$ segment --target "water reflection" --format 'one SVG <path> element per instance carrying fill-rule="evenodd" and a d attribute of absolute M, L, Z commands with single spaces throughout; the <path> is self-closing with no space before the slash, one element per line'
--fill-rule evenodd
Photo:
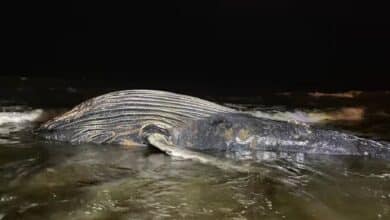
<path fill-rule="evenodd" d="M 127 149 L 116 146 L 99 146 L 89 145 L 73 146 L 39 143 L 32 147 L 29 155 L 36 155 L 33 159 L 20 158 L 17 162 L 2 164 L 0 173 L 2 182 L 0 203 L 2 219 L 32 219 L 36 218 L 53 219 L 134 219 L 196 218 L 213 219 L 258 219 L 259 217 L 271 219 L 341 219 L 354 217 L 354 219 L 375 219 L 378 214 L 384 216 L 388 215 L 390 197 L 388 193 L 390 189 L 389 180 L 378 176 L 390 172 L 390 168 L 376 161 L 347 158 L 306 158 L 299 154 L 293 157 L 278 158 L 274 152 L 264 152 L 257 157 L 264 159 L 250 164 L 257 168 L 261 167 L 263 172 L 254 172 L 242 173 L 225 171 L 218 168 L 189 161 L 175 160 L 159 152 L 145 148 Z M 357 207 L 367 215 L 354 214 Z"/>
<path fill-rule="evenodd" d="M 258 156 L 264 160 L 250 164 L 255 167 L 261 167 L 263 172 L 255 172 L 241 173 L 225 171 L 218 168 L 189 161 L 175 160 L 159 152 L 145 148 L 125 149 L 118 146 L 102 146 L 88 145 L 72 146 L 41 143 L 33 147 L 37 156 L 33 159 L 20 160 L 16 163 L 6 163 L 1 168 L 2 181 L 8 175 L 8 181 L 4 181 L 1 188 L 1 209 L 3 213 L 3 219 L 33 218 L 40 217 L 47 219 L 103 219 L 107 218 L 126 219 L 204 218 L 209 219 L 222 218 L 233 219 L 257 219 L 261 217 L 272 219 L 290 218 L 295 219 L 342 219 L 353 214 L 353 210 L 346 211 L 337 207 L 337 203 L 344 203 L 357 198 L 374 203 L 365 205 L 366 210 L 377 210 L 384 215 L 388 209 L 388 194 L 389 184 L 382 178 L 374 178 L 367 176 L 356 176 L 354 172 L 364 175 L 375 167 L 378 172 L 378 163 L 370 160 L 362 161 L 345 158 L 322 160 L 314 157 L 303 161 L 301 154 L 291 157 L 278 158 L 274 152 L 264 152 Z M 325 169 L 327 175 L 323 175 L 320 168 Z M 357 216 L 357 219 L 368 219 Z M 380 183 L 379 187 L 372 183 Z M 388 166 L 385 172 L 390 172 Z"/>

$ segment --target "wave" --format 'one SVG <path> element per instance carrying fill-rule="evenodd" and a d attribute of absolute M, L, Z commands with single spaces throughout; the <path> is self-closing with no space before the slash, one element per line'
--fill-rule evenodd
<path fill-rule="evenodd" d="M 323 111 L 311 110 L 313 111 L 306 110 L 284 111 L 273 111 L 271 112 L 255 110 L 257 111 L 249 111 L 249 113 L 257 117 L 270 119 L 282 121 L 294 121 L 306 123 L 321 123 L 335 121 L 360 121 L 364 119 L 365 111 L 364 107 L 344 107 L 334 110 L 327 111 Z"/>
<path fill-rule="evenodd" d="M 328 93 L 316 92 L 312 92 L 308 93 L 309 96 L 316 97 L 328 97 L 345 98 L 354 98 L 362 94 L 362 91 L 357 91 L 351 90 L 353 91 L 349 91 L 340 93 Z"/>
<path fill-rule="evenodd" d="M 15 123 L 34 122 L 38 122 L 42 121 L 46 118 L 46 114 L 44 110 L 40 109 L 36 109 L 34 110 L 27 111 L 21 112 L 0 112 L 0 125 L 2 125 L 10 123 Z"/>

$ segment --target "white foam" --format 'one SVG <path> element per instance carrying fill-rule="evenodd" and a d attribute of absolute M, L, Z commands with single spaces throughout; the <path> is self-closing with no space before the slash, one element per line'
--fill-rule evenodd
<path fill-rule="evenodd" d="M 346 107 L 335 110 L 329 111 L 304 111 L 300 110 L 290 111 L 276 111 L 272 112 L 258 111 L 249 111 L 249 113 L 257 117 L 270 119 L 274 120 L 285 121 L 293 121 L 307 123 L 321 123 L 329 121 L 361 121 L 364 117 L 365 109 L 361 107 Z"/>
<path fill-rule="evenodd" d="M 370 174 L 369 177 L 374 177 L 378 178 L 385 179 L 389 178 L 390 180 L 390 173 L 384 173 L 382 174 Z"/>
<path fill-rule="evenodd" d="M 44 116 L 44 111 L 41 109 L 36 109 L 34 110 L 22 112 L 0 112 L 0 125 L 11 123 L 21 123 L 30 122 L 41 121 L 43 116 Z"/>
<path fill-rule="evenodd" d="M 308 115 L 308 113 L 302 111 L 286 112 L 268 112 L 258 111 L 254 111 L 249 113 L 253 115 L 260 118 L 265 118 L 274 120 L 285 121 L 296 121 L 308 123 L 313 123 L 321 121 L 321 119 L 317 118 L 313 118 Z"/>
<path fill-rule="evenodd" d="M 353 91 L 349 91 L 340 93 L 329 93 L 315 92 L 311 92 L 307 94 L 310 96 L 318 98 L 321 97 L 326 97 L 343 98 L 354 98 L 362 94 L 362 91 L 357 91 L 351 90 Z"/>

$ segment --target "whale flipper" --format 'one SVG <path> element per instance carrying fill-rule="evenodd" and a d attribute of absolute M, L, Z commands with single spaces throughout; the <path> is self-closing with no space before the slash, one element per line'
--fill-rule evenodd
<path fill-rule="evenodd" d="M 187 149 L 185 147 L 177 146 L 170 142 L 167 137 L 159 133 L 155 133 L 149 135 L 146 139 L 149 143 L 151 145 L 164 152 L 168 155 L 176 158 L 185 159 L 196 161 L 205 164 L 213 165 L 219 168 L 226 170 L 233 170 L 241 172 L 248 172 L 249 170 L 247 166 L 235 164 L 231 161 L 225 160 L 205 154 Z"/>

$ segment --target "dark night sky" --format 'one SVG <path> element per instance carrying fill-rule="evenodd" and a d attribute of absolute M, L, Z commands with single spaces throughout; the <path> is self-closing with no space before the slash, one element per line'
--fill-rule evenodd
<path fill-rule="evenodd" d="M 215 84 L 232 86 L 239 82 L 246 82 L 247 87 L 313 88 L 338 89 L 385 89 L 390 88 L 389 84 L 390 14 L 385 3 L 371 1 L 296 1 L 284 0 L 262 1 L 247 0 L 195 1 L 158 1 L 89 1 L 14 2 L 6 10 L 2 33 L 6 38 L 5 57 L 0 73 L 7 75 L 19 74 L 62 78 L 85 78 L 117 81 L 123 84 L 132 80 L 143 83 L 162 84 L 169 86 L 182 82 L 195 87 Z M 210 79 L 211 75 L 219 79 Z M 233 73 L 230 77 L 227 73 Z"/>

